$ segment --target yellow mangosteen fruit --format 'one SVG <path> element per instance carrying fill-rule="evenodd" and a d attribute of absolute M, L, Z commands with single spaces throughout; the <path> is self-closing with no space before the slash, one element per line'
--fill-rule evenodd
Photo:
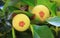
<path fill-rule="evenodd" d="M 44 21 L 50 16 L 49 10 L 46 6 L 42 5 L 38 5 L 36 6 L 32 9 L 32 13 L 35 14 L 35 18 L 37 18 L 41 21 L 43 22 Z"/>
<path fill-rule="evenodd" d="M 30 22 L 29 18 L 27 18 L 29 17 L 24 14 L 18 14 L 13 18 L 12 23 L 13 26 L 16 30 L 21 31 L 25 31 L 29 28 Z"/>

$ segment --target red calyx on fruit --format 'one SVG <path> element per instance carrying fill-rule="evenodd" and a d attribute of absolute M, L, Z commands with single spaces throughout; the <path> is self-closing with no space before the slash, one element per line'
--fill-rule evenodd
<path fill-rule="evenodd" d="M 23 27 L 25 25 L 24 21 L 20 21 L 19 24 L 19 26 Z"/>
<path fill-rule="evenodd" d="M 44 12 L 42 11 L 40 12 L 39 13 L 40 17 L 43 18 L 44 16 Z"/>

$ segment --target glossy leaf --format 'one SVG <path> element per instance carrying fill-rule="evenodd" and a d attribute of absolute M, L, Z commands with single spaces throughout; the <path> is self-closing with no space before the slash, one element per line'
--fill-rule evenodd
<path fill-rule="evenodd" d="M 57 16 L 60 16 L 60 11 L 57 11 L 56 15 L 57 13 Z"/>
<path fill-rule="evenodd" d="M 4 14 L 4 12 L 3 14 L 1 8 L 0 11 L 0 16 L 1 18 Z"/>
<path fill-rule="evenodd" d="M 32 35 L 33 33 L 33 38 L 54 38 L 54 37 L 51 31 L 47 26 L 43 26 L 31 25 Z"/>
<path fill-rule="evenodd" d="M 31 6 L 35 6 L 35 2 L 34 1 L 36 0 L 20 0 L 20 1 L 25 3 Z"/>
<path fill-rule="evenodd" d="M 3 7 L 3 12 L 4 14 L 9 4 L 10 0 L 7 0 Z"/>
<path fill-rule="evenodd" d="M 25 11 L 18 10 L 14 10 L 13 13 L 21 13 L 25 14 L 29 17 L 32 17 L 34 15 L 32 13 Z"/>
<path fill-rule="evenodd" d="M 9 6 L 8 9 L 10 13 L 14 11 L 14 10 L 18 10 L 19 9 L 13 6 Z"/>
<path fill-rule="evenodd" d="M 47 20 L 47 22 L 55 26 L 60 27 L 60 17 L 56 16 L 57 17 L 52 17 Z"/>
<path fill-rule="evenodd" d="M 50 0 L 56 2 L 58 7 L 59 5 L 60 7 L 60 0 Z"/>

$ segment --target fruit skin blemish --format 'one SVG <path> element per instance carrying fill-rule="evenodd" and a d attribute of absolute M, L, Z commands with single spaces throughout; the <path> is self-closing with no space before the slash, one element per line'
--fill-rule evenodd
<path fill-rule="evenodd" d="M 38 17 L 42 23 L 43 22 L 50 16 L 50 14 L 49 9 L 44 5 L 39 5 L 35 6 L 32 10 L 32 14 L 36 15 L 35 16 L 35 18 Z"/>
<path fill-rule="evenodd" d="M 12 21 L 12 24 L 14 28 L 18 31 L 25 31 L 29 28 L 30 24 L 30 20 L 28 16 L 24 14 L 18 14 L 15 16 L 14 17 Z"/>

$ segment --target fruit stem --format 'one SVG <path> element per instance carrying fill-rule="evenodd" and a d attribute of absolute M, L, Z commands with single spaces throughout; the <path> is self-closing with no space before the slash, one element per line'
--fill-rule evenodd
<path fill-rule="evenodd" d="M 55 32 L 56 30 L 56 36 L 58 36 L 58 28 L 57 26 Z"/>
<path fill-rule="evenodd" d="M 14 28 L 12 26 L 12 37 L 15 38 L 16 38 Z"/>

